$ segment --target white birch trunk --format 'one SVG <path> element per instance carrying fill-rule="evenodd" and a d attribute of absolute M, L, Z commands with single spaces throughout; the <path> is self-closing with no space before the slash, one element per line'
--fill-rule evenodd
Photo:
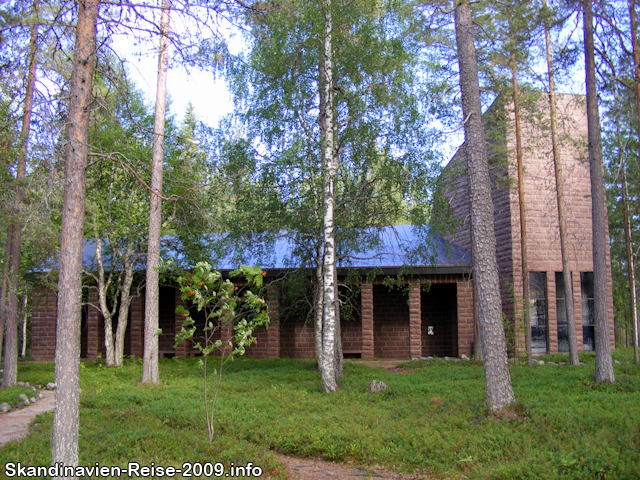
<path fill-rule="evenodd" d="M 115 366 L 123 366 L 125 335 L 127 327 L 129 314 L 129 309 L 131 302 L 131 288 L 133 280 L 133 267 L 137 257 L 132 257 L 132 242 L 129 238 L 123 258 L 124 270 L 124 277 L 121 288 L 119 305 L 120 303 L 115 341 Z"/>
<path fill-rule="evenodd" d="M 332 16 L 332 0 L 324 0 L 323 5 L 324 12 L 323 69 L 324 78 L 322 82 L 324 101 L 324 112 L 320 112 L 324 116 L 325 129 L 322 141 L 322 151 L 323 169 L 325 177 L 323 195 L 324 210 L 323 223 L 324 254 L 323 265 L 323 356 L 321 364 L 321 369 L 323 388 L 324 392 L 332 392 L 337 390 L 336 377 L 335 347 L 336 337 L 336 317 L 335 304 L 337 287 L 334 268 L 336 259 L 335 244 L 334 212 L 335 200 L 334 186 L 337 173 L 337 167 L 334 154 L 334 140 L 335 130 L 334 126 L 333 63 L 332 38 L 333 29 Z"/>
<path fill-rule="evenodd" d="M 316 283 L 314 303 L 314 321 L 315 343 L 316 362 L 319 370 L 322 368 L 323 348 L 323 341 L 322 337 L 323 331 L 323 299 L 324 295 L 323 280 L 322 257 L 322 243 L 319 241 L 318 248 L 318 253 L 315 273 L 316 279 Z"/>
<path fill-rule="evenodd" d="M 145 327 L 142 383 L 155 383 L 159 382 L 158 358 L 159 354 L 158 337 L 159 329 L 159 275 L 158 268 L 160 256 L 160 245 L 162 214 L 162 204 L 160 195 L 162 195 L 163 155 L 166 101 L 166 87 L 168 63 L 169 31 L 169 25 L 171 0 L 162 0 L 162 8 L 160 30 L 158 70 L 156 100 L 154 124 L 154 135 L 152 153 L 152 168 L 150 209 L 145 296 Z"/>

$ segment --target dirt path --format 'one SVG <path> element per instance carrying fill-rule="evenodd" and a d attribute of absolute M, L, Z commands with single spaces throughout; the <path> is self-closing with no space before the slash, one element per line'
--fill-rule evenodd
<path fill-rule="evenodd" d="M 12 441 L 19 440 L 27 436 L 30 422 L 39 414 L 54 409 L 55 392 L 41 389 L 42 398 L 35 403 L 24 408 L 12 410 L 11 412 L 0 414 L 0 448 L 6 443 Z"/>
<path fill-rule="evenodd" d="M 279 455 L 277 456 L 287 469 L 288 478 L 292 480 L 360 480 L 371 479 L 394 480 L 429 480 L 429 478 L 422 475 L 415 475 L 399 474 L 387 469 L 375 466 L 370 467 L 356 466 L 329 462 L 317 459 L 301 458 Z"/>

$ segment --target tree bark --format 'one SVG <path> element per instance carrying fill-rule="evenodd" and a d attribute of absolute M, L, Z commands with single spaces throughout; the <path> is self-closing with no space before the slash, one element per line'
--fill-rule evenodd
<path fill-rule="evenodd" d="M 630 303 L 633 334 L 634 360 L 639 364 L 638 337 L 638 321 L 637 304 L 636 287 L 635 270 L 633 250 L 631 235 L 631 230 L 629 209 L 628 205 L 629 201 L 628 194 L 628 189 L 625 166 L 621 164 L 621 175 L 624 225 L 628 275 L 629 279 L 629 285 Z"/>
<path fill-rule="evenodd" d="M 163 155 L 166 101 L 166 88 L 168 61 L 170 7 L 171 0 L 162 0 L 162 8 L 160 30 L 158 70 L 154 127 L 154 135 L 152 151 L 152 168 L 150 210 L 145 297 L 145 326 L 142 383 L 155 383 L 159 382 L 158 358 L 159 354 L 158 337 L 159 329 L 159 274 L 158 269 L 160 257 L 160 244 L 162 217 L 162 203 L 161 199 L 163 175 Z"/>
<path fill-rule="evenodd" d="M 528 262 L 528 251 L 526 229 L 526 212 L 524 194 L 524 174 L 521 129 L 517 68 L 515 53 L 511 52 L 511 59 L 512 85 L 512 95 L 514 107 L 516 146 L 516 151 L 518 178 L 518 190 L 520 222 L 521 244 L 521 258 L 523 290 L 523 299 L 524 301 L 523 312 L 525 324 L 525 346 L 527 363 L 530 367 L 533 363 L 531 337 L 530 294 L 530 288 Z"/>
<path fill-rule="evenodd" d="M 321 373 L 322 377 L 323 390 L 328 393 L 337 390 L 336 377 L 335 347 L 336 337 L 336 316 L 335 305 L 337 284 L 335 276 L 335 263 L 336 259 L 334 214 L 335 196 L 334 187 L 338 167 L 335 161 L 334 150 L 334 123 L 335 119 L 334 112 L 333 78 L 334 72 L 332 39 L 333 29 L 331 0 L 324 0 L 322 5 L 324 18 L 323 47 L 323 69 L 324 77 L 322 84 L 324 103 L 324 110 L 321 114 L 325 123 L 324 135 L 322 137 L 322 153 L 323 169 L 325 177 L 323 193 L 324 214 L 323 219 L 323 236 L 324 244 L 323 267 L 323 353 Z"/>
<path fill-rule="evenodd" d="M 3 271 L 2 282 L 0 288 L 0 360 L 2 357 L 3 351 L 6 311 L 6 302 L 8 279 L 9 263 L 9 259 L 11 255 L 11 250 L 13 231 L 13 225 L 8 226 L 5 250 L 5 260 L 3 266 Z"/>
<path fill-rule="evenodd" d="M 588 145 L 591 182 L 593 246 L 595 322 L 595 345 L 596 349 L 595 378 L 596 382 L 615 382 L 611 353 L 607 301 L 607 270 L 606 266 L 607 238 L 607 215 L 605 197 L 604 173 L 595 71 L 592 0 L 584 0 L 584 33 L 587 97 Z"/>
<path fill-rule="evenodd" d="M 59 462 L 66 466 L 76 466 L 78 462 L 79 388 L 80 325 L 81 319 L 81 284 L 86 178 L 87 146 L 92 83 L 95 61 L 96 39 L 96 22 L 100 0 L 86 0 L 79 2 L 68 112 L 64 191 L 62 216 L 59 281 L 58 286 L 58 312 L 56 334 L 55 372 L 56 390 L 52 442 L 52 460 L 54 464 Z M 71 476 L 58 478 L 75 478 Z"/>
<path fill-rule="evenodd" d="M 20 278 L 20 260 L 22 224 L 21 217 L 21 205 L 25 196 L 23 183 L 25 179 L 28 141 L 35 85 L 38 26 L 36 19 L 38 15 L 38 0 L 34 0 L 31 12 L 33 22 L 30 28 L 30 41 L 29 62 L 26 82 L 25 99 L 19 143 L 19 149 L 16 167 L 16 182 L 14 204 L 9 230 L 12 230 L 12 235 L 7 237 L 7 242 L 11 238 L 10 247 L 7 248 L 11 255 L 4 260 L 8 263 L 8 278 L 6 282 L 8 296 L 5 311 L 5 318 L 4 357 L 2 383 L 3 387 L 16 385 L 17 379 L 18 344 L 17 335 L 18 313 L 18 303 L 17 294 Z"/>
<path fill-rule="evenodd" d="M 23 313 L 22 336 L 22 340 L 21 357 L 25 358 L 26 354 L 27 334 L 27 320 L 28 322 L 27 308 L 28 298 L 26 294 L 23 297 Z"/>
<path fill-rule="evenodd" d="M 125 335 L 128 323 L 129 313 L 129 309 L 131 302 L 131 288 L 133 281 L 133 272 L 134 264 L 138 257 L 132 257 L 133 242 L 129 238 L 123 258 L 124 272 L 124 277 L 121 288 L 120 297 L 120 309 L 118 315 L 118 319 L 115 340 L 115 351 L 114 353 L 116 366 L 123 366 Z"/>
<path fill-rule="evenodd" d="M 556 193 L 563 272 L 565 304 L 565 308 L 569 341 L 570 359 L 571 365 L 578 365 L 579 362 L 573 300 L 573 287 L 569 260 L 568 239 L 564 200 L 564 183 L 562 175 L 562 164 L 559 147 L 554 72 L 552 58 L 552 52 L 549 23 L 545 20 L 545 29 L 546 49 L 549 83 L 549 95 L 551 122 L 552 144 L 556 185 Z M 542 0 L 546 9 L 546 0 Z"/>
<path fill-rule="evenodd" d="M 316 277 L 316 285 L 314 303 L 314 317 L 315 345 L 316 361 L 318 369 L 320 372 L 322 368 L 323 348 L 323 299 L 324 295 L 323 280 L 322 257 L 322 243 L 318 241 L 318 254 L 315 273 Z"/>
<path fill-rule="evenodd" d="M 98 309 L 103 317 L 105 350 L 106 353 L 105 362 L 107 366 L 115 366 L 114 353 L 114 340 L 112 324 L 113 315 L 117 306 L 113 305 L 111 311 L 108 307 L 107 296 L 113 272 L 113 270 L 106 281 L 102 258 L 102 241 L 96 233 L 94 235 L 96 260 L 98 269 L 96 280 L 97 280 L 98 300 Z"/>
<path fill-rule="evenodd" d="M 482 115 L 473 28 L 469 0 L 456 1 L 455 15 L 456 35 L 462 97 L 463 115 L 465 119 L 465 144 L 468 162 L 468 171 L 470 187 L 472 249 L 474 258 L 474 269 L 484 366 L 487 407 L 492 411 L 500 411 L 515 402 L 508 365 L 504 331 L 503 327 L 498 272 L 496 257 L 496 244 L 494 228 L 494 214 L 491 192 L 488 163 Z"/>
<path fill-rule="evenodd" d="M 629 11 L 630 15 L 633 63 L 634 90 L 636 101 L 636 112 L 638 119 L 638 138 L 640 142 L 640 49 L 637 33 L 638 28 L 635 4 L 635 0 L 629 0 Z M 640 148 L 640 143 L 639 144 L 639 150 Z"/>

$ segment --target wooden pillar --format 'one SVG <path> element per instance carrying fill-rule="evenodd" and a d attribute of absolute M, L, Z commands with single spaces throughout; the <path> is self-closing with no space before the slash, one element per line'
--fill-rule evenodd
<path fill-rule="evenodd" d="M 422 355 L 422 340 L 421 297 L 421 288 L 419 284 L 411 286 L 409 302 L 410 326 L 410 357 L 413 359 L 419 359 Z"/>
<path fill-rule="evenodd" d="M 139 358 L 143 358 L 144 313 L 143 300 L 143 296 L 132 297 L 130 312 L 130 323 L 129 327 L 130 331 L 130 345 L 131 357 Z"/>
<path fill-rule="evenodd" d="M 458 352 L 459 355 L 466 355 L 470 357 L 473 353 L 474 331 L 474 301 L 473 284 L 472 280 L 460 279 L 456 283 L 457 307 Z"/>
<path fill-rule="evenodd" d="M 100 352 L 102 351 L 100 343 L 102 336 L 100 330 L 100 312 L 92 306 L 88 306 L 87 317 L 87 357 L 90 359 L 97 359 Z M 88 302 L 93 305 L 98 305 L 98 301 L 97 292 L 91 291 L 89 295 Z"/>
<path fill-rule="evenodd" d="M 280 354 L 280 332 L 279 313 L 278 311 L 279 307 L 278 290 L 276 285 L 270 284 L 267 289 L 267 301 L 269 312 L 270 323 L 267 329 L 267 358 L 279 358 Z"/>
<path fill-rule="evenodd" d="M 577 347 L 579 352 L 583 351 L 583 340 L 582 317 L 582 301 L 581 278 L 580 272 L 573 272 L 572 277 L 574 305 L 574 315 L 576 332 L 577 342 Z"/>
<path fill-rule="evenodd" d="M 547 280 L 547 311 L 548 315 L 547 322 L 547 353 L 558 353 L 558 343 L 557 320 L 557 308 L 556 289 L 555 272 L 546 272 Z"/>
<path fill-rule="evenodd" d="M 362 284 L 361 297 L 362 327 L 362 349 L 361 358 L 374 358 L 374 322 L 373 299 L 373 284 Z"/>

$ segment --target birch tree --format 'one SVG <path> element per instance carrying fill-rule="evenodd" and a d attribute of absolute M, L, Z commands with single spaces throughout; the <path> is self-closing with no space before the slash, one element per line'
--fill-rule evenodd
<path fill-rule="evenodd" d="M 502 324 L 501 304 L 496 256 L 496 244 L 488 163 L 481 106 L 473 27 L 469 0 L 455 1 L 455 25 L 462 98 L 462 106 L 465 123 L 465 148 L 467 160 L 467 171 L 470 186 L 471 238 L 474 266 L 474 278 L 484 364 L 486 399 L 487 407 L 493 412 L 503 410 L 515 402 L 508 365 L 504 332 Z"/>

